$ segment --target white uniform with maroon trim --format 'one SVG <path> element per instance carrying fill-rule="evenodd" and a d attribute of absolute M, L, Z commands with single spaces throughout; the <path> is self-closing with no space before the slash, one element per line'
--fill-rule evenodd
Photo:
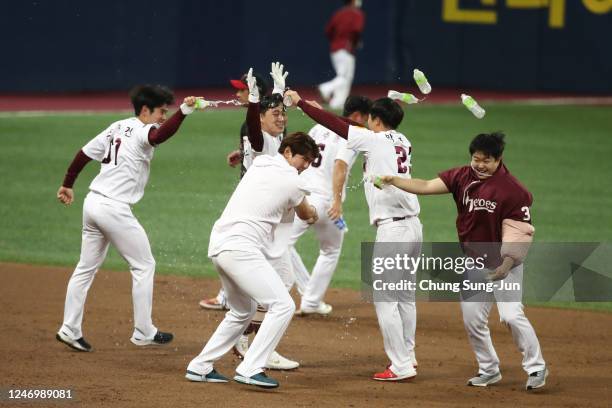
<path fill-rule="evenodd" d="M 298 289 L 302 295 L 301 308 L 314 309 L 322 301 L 338 262 L 344 236 L 344 231 L 340 231 L 327 214 L 333 199 L 333 173 L 334 163 L 339 153 L 346 151 L 346 140 L 318 123 L 309 131 L 309 135 L 315 140 L 320 150 L 320 155 L 300 177 L 311 192 L 308 202 L 316 208 L 319 218 L 317 222 L 312 225 L 319 243 L 320 253 L 310 276 L 294 246 L 297 241 L 310 226 L 304 221 L 296 217 L 293 226 L 292 236 L 290 240 L 292 268 L 295 276 Z M 352 157 L 340 157 L 349 163 L 349 171 L 357 155 L 351 150 L 349 151 Z"/>
<path fill-rule="evenodd" d="M 422 240 L 422 226 L 418 218 L 420 207 L 416 196 L 391 186 L 379 190 L 370 183 L 365 183 L 364 188 L 369 210 L 371 224 L 377 227 L 376 243 L 390 242 L 401 243 L 407 254 L 414 257 L 420 256 Z M 363 153 L 366 157 L 365 174 L 392 175 L 411 179 L 411 144 L 404 135 L 394 130 L 376 132 L 360 127 L 350 126 L 346 148 Z M 414 371 L 412 357 L 414 351 L 416 322 L 416 306 L 414 301 L 389 301 L 374 303 L 384 342 L 384 348 L 391 362 L 390 369 L 398 376 L 410 374 Z M 384 254 L 389 250 L 389 246 L 375 245 L 374 253 Z"/>
<path fill-rule="evenodd" d="M 256 158 L 231 197 L 221 217 L 214 225 L 210 238 L 209 253 L 222 281 L 230 310 L 198 356 L 191 361 L 187 369 L 203 375 L 208 374 L 213 368 L 213 364 L 233 347 L 253 317 L 259 304 L 267 308 L 267 313 L 259 330 L 237 370 L 238 374 L 249 377 L 261 372 L 268 358 L 279 342 L 295 311 L 295 305 L 279 276 L 264 255 L 264 249 L 269 246 L 282 219 L 302 202 L 307 192 L 301 185 L 297 170 L 288 164 L 281 154 L 273 156 L 264 155 Z"/>
<path fill-rule="evenodd" d="M 100 172 L 89 185 L 90 193 L 86 196 L 83 207 L 83 222 L 81 254 L 79 262 L 68 284 L 63 324 L 60 330 L 69 337 L 75 340 L 82 337 L 82 323 L 84 306 L 89 288 L 97 271 L 104 260 L 111 242 L 123 258 L 128 262 L 132 276 L 132 290 L 134 314 L 134 330 L 132 338 L 139 340 L 151 340 L 157 332 L 151 317 L 155 263 L 146 232 L 132 213 L 131 206 L 142 198 L 149 175 L 150 163 L 153 157 L 154 147 L 148 143 L 148 132 L 154 125 L 146 125 L 135 117 L 114 123 L 84 146 L 82 150 L 87 156 L 102 163 Z"/>

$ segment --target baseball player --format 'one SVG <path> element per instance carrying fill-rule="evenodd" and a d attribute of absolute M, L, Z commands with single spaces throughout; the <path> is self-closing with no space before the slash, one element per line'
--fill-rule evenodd
<path fill-rule="evenodd" d="M 227 378 L 217 372 L 213 367 L 214 363 L 232 348 L 254 317 L 259 303 L 267 309 L 262 325 L 236 371 L 235 382 L 267 388 L 279 387 L 278 381 L 265 375 L 263 369 L 267 360 L 276 347 L 287 327 L 295 310 L 295 305 L 278 273 L 267 259 L 266 249 L 274 246 L 274 235 L 282 220 L 295 214 L 312 224 L 317 218 L 316 210 L 305 198 L 307 191 L 302 185 L 298 174 L 307 168 L 318 154 L 318 147 L 308 135 L 300 132 L 286 136 L 279 146 L 277 155 L 260 155 L 254 159 L 251 167 L 237 187 L 220 218 L 215 224 L 211 233 L 208 253 L 216 267 L 223 284 L 230 310 L 206 344 L 201 353 L 188 364 L 186 375 L 187 380 L 202 382 L 228 382 Z"/>
<path fill-rule="evenodd" d="M 227 156 L 227 163 L 230 167 L 234 167 L 240 164 L 241 166 L 240 179 L 244 176 L 246 169 L 243 163 L 244 153 L 244 139 L 248 140 L 248 128 L 245 120 L 240 129 L 239 149 L 230 152 Z M 246 79 L 248 74 L 244 74 L 240 79 L 230 80 L 230 83 L 236 91 L 236 97 L 239 102 L 248 107 L 248 98 L 249 92 Z M 199 306 L 205 309 L 218 310 L 228 309 L 225 303 L 225 298 L 223 289 L 221 288 L 216 297 L 200 299 Z M 262 98 L 267 95 L 269 87 L 265 80 L 258 75 L 252 74 L 255 79 L 259 94 Z"/>
<path fill-rule="evenodd" d="M 344 0 L 345 6 L 338 10 L 332 17 L 327 24 L 325 29 L 325 33 L 330 43 L 330 53 L 332 64 L 336 73 L 336 77 L 329 81 L 319 85 L 318 89 L 323 99 L 329 102 L 331 109 L 341 109 L 350 92 L 355 70 L 355 58 L 354 53 L 355 49 L 359 43 L 364 26 L 365 20 L 365 15 L 361 9 L 361 0 Z"/>
<path fill-rule="evenodd" d="M 458 212 L 456 224 L 460 242 L 466 247 L 475 242 L 498 243 L 499 257 L 489 256 L 486 266 L 491 270 L 490 279 L 522 283 L 523 262 L 534 232 L 531 216 L 532 195 L 509 171 L 502 161 L 505 144 L 503 133 L 478 134 L 469 145 L 471 160 L 470 165 L 452 169 L 439 173 L 439 177 L 428 181 L 416 179 L 408 180 L 387 176 L 380 178 L 382 182 L 415 194 L 436 194 L 451 193 L 456 203 Z M 465 327 L 479 366 L 478 375 L 468 380 L 468 385 L 484 387 L 497 382 L 502 378 L 499 368 L 499 360 L 492 343 L 488 326 L 488 318 L 492 303 L 496 300 L 501 321 L 509 327 L 516 345 L 523 355 L 523 368 L 528 374 L 526 390 L 544 387 L 548 372 L 535 331 L 526 316 L 521 301 L 503 301 L 503 290 L 496 289 L 493 293 L 484 294 L 489 298 L 481 302 L 462 298 L 461 308 Z"/>
<path fill-rule="evenodd" d="M 285 82 L 288 72 L 284 72 L 284 66 L 277 62 L 272 64 L 271 74 L 274 81 L 274 88 L 271 96 L 265 96 L 260 100 L 259 90 L 257 86 L 257 81 L 250 68 L 246 78 L 249 91 L 248 99 L 249 103 L 246 120 L 249 137 L 243 138 L 243 165 L 246 169 L 250 168 L 254 158 L 263 155 L 275 155 L 283 138 L 287 120 L 286 110 L 283 104 L 282 95 L 285 89 Z M 293 283 L 293 276 L 289 255 L 289 240 L 294 217 L 287 215 L 274 230 L 274 237 L 263 250 L 266 258 L 279 275 L 289 290 Z M 234 351 L 240 357 L 244 357 L 248 348 L 248 335 L 258 330 L 266 310 L 261 309 L 252 321 L 245 334 L 238 339 Z M 299 368 L 299 362 L 288 359 L 274 350 L 266 363 L 266 368 L 284 370 Z M 218 296 L 219 303 L 225 303 L 225 294 L 223 290 Z"/>
<path fill-rule="evenodd" d="M 90 160 L 102 162 L 100 172 L 89 186 L 90 191 L 85 199 L 83 207 L 83 224 L 80 260 L 68 284 L 66 297 L 63 323 L 56 336 L 57 340 L 76 350 L 86 352 L 91 351 L 93 347 L 83 338 L 82 321 L 87 293 L 97 271 L 102 264 L 111 243 L 129 264 L 133 282 L 132 291 L 134 314 L 134 329 L 131 342 L 139 346 L 167 344 L 173 340 L 173 334 L 160 331 L 154 326 L 151 318 L 155 264 L 146 232 L 131 211 L 131 207 L 142 198 L 149 174 L 149 170 L 155 147 L 173 136 L 186 116 L 195 110 L 196 98 L 192 96 L 186 98 L 178 111 L 166 120 L 168 105 L 175 101 L 172 92 L 165 87 L 145 85 L 134 88 L 130 95 L 136 116 L 115 122 L 85 145 L 75 156 L 57 193 L 57 199 L 69 206 L 74 200 L 73 185 L 79 173 Z"/>
<path fill-rule="evenodd" d="M 332 114 L 303 102 L 295 91 L 287 91 L 292 101 L 314 120 L 347 140 L 346 149 L 337 158 L 349 164 L 357 152 L 363 152 L 367 157 L 365 169 L 366 174 L 378 174 L 382 171 L 392 174 L 402 179 L 411 177 L 411 158 L 412 146 L 408 139 L 396 130 L 403 118 L 403 111 L 397 103 L 388 98 L 377 99 L 372 105 L 368 119 L 368 129 L 351 125 Z M 420 254 L 422 238 L 422 226 L 419 220 L 419 204 L 416 195 L 396 190 L 378 190 L 369 182 L 364 187 L 370 215 L 370 223 L 377 228 L 376 243 L 400 242 L 408 255 L 416 256 Z M 374 374 L 373 379 L 383 381 L 397 381 L 416 377 L 415 362 L 413 357 L 416 323 L 416 307 L 414 299 L 393 301 L 375 302 L 375 308 L 384 341 L 384 346 L 391 363 L 385 370 Z M 384 245 L 376 245 L 374 251 L 384 249 Z M 335 182 L 344 183 L 341 179 L 334 176 Z"/>
<path fill-rule="evenodd" d="M 346 140 L 321 125 L 317 124 L 309 131 L 309 135 L 313 138 L 319 147 L 320 154 L 310 167 L 302 173 L 301 177 L 311 193 L 309 201 L 317 210 L 320 215 L 318 221 L 312 225 L 319 243 L 320 253 L 310 276 L 294 246 L 295 243 L 311 225 L 298 218 L 294 220 L 292 235 L 290 240 L 292 263 L 298 290 L 302 296 L 300 309 L 296 313 L 300 315 L 315 314 L 326 315 L 332 312 L 332 307 L 322 301 L 328 287 L 340 256 L 345 229 L 341 230 L 327 214 L 333 199 L 332 178 L 338 155 L 346 146 Z M 372 102 L 368 98 L 361 96 L 349 96 L 344 106 L 343 116 L 349 123 L 363 126 L 367 119 Z M 340 197 L 341 201 L 344 195 L 341 191 Z"/>

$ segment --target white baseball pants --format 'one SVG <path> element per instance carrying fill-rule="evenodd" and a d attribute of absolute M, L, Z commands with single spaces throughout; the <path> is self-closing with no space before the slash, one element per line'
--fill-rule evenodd
<path fill-rule="evenodd" d="M 416 305 L 414 301 L 407 302 L 399 301 L 395 302 L 387 301 L 383 302 L 374 302 L 376 313 L 383 338 L 385 351 L 392 363 L 390 369 L 399 376 L 409 373 L 413 370 L 411 355 L 415 346 L 416 318 Z M 403 243 L 402 247 L 407 248 L 406 255 L 413 257 L 420 256 L 422 244 L 422 226 L 418 217 L 410 217 L 403 220 L 385 223 L 377 227 L 376 243 Z M 383 256 L 389 250 L 384 245 L 377 247 L 375 243 L 374 256 Z M 389 255 L 394 256 L 394 253 Z"/>
<path fill-rule="evenodd" d="M 353 80 L 355 71 L 355 56 L 346 50 L 342 49 L 332 53 L 330 55 L 333 66 L 336 72 L 336 77 L 329 81 L 319 85 L 319 89 L 325 98 L 331 97 L 329 106 L 333 109 L 342 109 L 346 99 L 349 95 Z"/>
<path fill-rule="evenodd" d="M 270 264 L 277 273 L 281 279 L 287 290 L 290 291 L 295 281 L 295 277 L 291 262 L 291 256 L 288 249 L 280 258 L 269 259 L 271 258 L 266 258 Z M 216 297 L 217 301 L 224 306 L 227 302 L 227 299 L 225 291 L 222 285 Z"/>
<path fill-rule="evenodd" d="M 62 330 L 76 340 L 83 336 L 82 331 L 83 312 L 87 294 L 95 275 L 105 258 L 110 244 L 114 246 L 123 258 L 128 262 L 132 277 L 132 291 L 134 318 L 134 337 L 152 339 L 158 330 L 151 321 L 155 263 L 146 232 L 132 213 L 130 206 L 90 191 L 84 200 L 82 240 L 80 259 L 68 283 Z"/>
<path fill-rule="evenodd" d="M 488 325 L 488 317 L 493 303 L 496 297 L 500 297 L 502 293 L 495 295 L 500 289 L 496 289 L 491 293 L 482 295 L 491 298 L 487 301 L 481 302 L 462 301 L 461 306 L 464 324 L 471 345 L 479 365 L 479 374 L 491 375 L 499 372 L 499 359 L 493 346 Z M 534 329 L 525 315 L 523 304 L 519 302 L 496 302 L 501 322 L 507 325 L 511 332 L 514 341 L 523 356 L 522 367 L 528 374 L 545 369 L 545 364 L 539 342 Z M 512 269 L 504 281 L 510 283 L 515 282 L 522 283 L 523 277 L 523 265 L 518 265 Z"/>
<path fill-rule="evenodd" d="M 280 277 L 261 252 L 253 249 L 253 252 L 235 251 L 225 251 L 212 258 L 223 285 L 230 310 L 206 344 L 200 354 L 189 363 L 187 370 L 206 375 L 213 369 L 213 364 L 231 349 L 245 330 L 255 314 L 258 303 L 266 308 L 267 312 L 260 328 L 236 372 L 242 376 L 250 377 L 262 371 L 269 356 L 275 349 L 292 319 L 295 309 L 295 305 Z"/>
<path fill-rule="evenodd" d="M 319 217 L 318 221 L 312 225 L 319 244 L 319 255 L 310 275 L 294 246 L 297 241 L 311 225 L 296 217 L 293 226 L 293 230 L 290 242 L 291 262 L 299 293 L 302 295 L 300 308 L 315 309 L 323 299 L 339 260 L 345 231 L 340 231 L 327 214 L 330 204 L 329 200 L 323 197 L 312 195 L 309 201 L 317 210 Z"/>

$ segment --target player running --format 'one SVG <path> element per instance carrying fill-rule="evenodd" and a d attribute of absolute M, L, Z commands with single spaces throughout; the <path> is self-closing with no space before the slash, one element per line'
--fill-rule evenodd
<path fill-rule="evenodd" d="M 355 152 L 348 152 L 347 156 L 362 151 L 367 157 L 365 174 L 392 174 L 402 179 L 410 179 L 412 145 L 405 136 L 396 130 L 403 118 L 404 113 L 399 105 L 389 98 L 377 99 L 372 105 L 368 119 L 368 129 L 350 125 L 335 115 L 305 103 L 295 91 L 287 91 L 292 101 L 314 120 L 347 140 L 346 148 Z M 416 256 L 420 254 L 422 238 L 422 226 L 419 220 L 419 204 L 416 195 L 395 190 L 378 190 L 369 182 L 364 187 L 369 209 L 371 224 L 377 227 L 376 242 L 402 243 L 402 247 L 409 256 Z M 397 299 L 381 302 L 375 302 L 375 308 L 384 341 L 384 346 L 391 363 L 384 371 L 374 374 L 373 379 L 383 381 L 397 381 L 416 377 L 414 350 L 416 319 L 416 307 L 414 299 Z M 384 250 L 385 245 L 376 245 L 374 251 Z"/>
<path fill-rule="evenodd" d="M 89 186 L 90 191 L 84 200 L 81 257 L 68 283 L 63 323 L 56 336 L 58 340 L 76 350 L 86 352 L 91 351 L 93 347 L 83 338 L 82 323 L 85 301 L 96 272 L 102 264 L 111 243 L 129 264 L 133 282 L 132 291 L 134 315 L 134 331 L 130 341 L 138 346 L 167 344 L 172 341 L 174 335 L 157 330 L 151 321 L 155 262 L 146 232 L 130 210 L 142 197 L 149 175 L 150 164 L 156 146 L 166 141 L 178 130 L 186 116 L 194 111 L 197 99 L 192 96 L 185 98 L 178 111 L 166 120 L 168 106 L 175 100 L 172 92 L 165 87 L 145 85 L 134 88 L 130 94 L 136 117 L 115 122 L 84 146 L 75 156 L 57 193 L 57 199 L 69 206 L 74 200 L 73 186 L 78 174 L 91 159 L 101 162 L 100 172 Z"/>
<path fill-rule="evenodd" d="M 322 301 L 331 280 L 340 256 L 345 229 L 341 229 L 327 213 L 334 199 L 332 180 L 336 166 L 347 166 L 343 160 L 348 159 L 338 156 L 345 150 L 346 140 L 321 125 L 317 124 L 309 131 L 309 135 L 313 138 L 319 147 L 320 154 L 308 169 L 300 175 L 312 193 L 308 201 L 317 208 L 319 219 L 316 223 L 312 225 L 319 243 L 320 253 L 310 276 L 294 246 L 296 241 L 303 235 L 310 226 L 302 220 L 296 218 L 293 225 L 292 235 L 290 240 L 292 264 L 298 289 L 301 295 L 301 307 L 296 313 L 302 315 L 315 314 L 326 315 L 332 312 L 332 307 Z M 372 103 L 368 98 L 361 96 L 350 96 L 344 106 L 343 116 L 348 123 L 364 126 Z M 341 202 L 344 197 L 342 187 L 338 194 L 338 198 Z M 347 172 L 345 168 L 343 178 L 340 182 L 344 185 Z M 354 157 L 350 157 L 348 167 L 353 164 Z"/>
<path fill-rule="evenodd" d="M 228 382 L 227 378 L 216 372 L 212 365 L 233 347 L 255 315 L 258 305 L 264 306 L 267 311 L 260 328 L 240 365 L 236 369 L 235 381 L 267 388 L 279 387 L 278 381 L 266 376 L 263 369 L 289 324 L 295 310 L 295 305 L 278 273 L 269 261 L 266 252 L 273 244 L 274 233 L 283 220 L 294 217 L 294 212 L 302 219 L 313 224 L 317 218 L 316 210 L 305 198 L 307 191 L 302 185 L 298 174 L 307 168 L 319 153 L 317 145 L 308 135 L 299 132 L 286 136 L 279 146 L 277 155 L 261 155 L 254 160 L 251 167 L 237 187 L 220 218 L 215 224 L 211 233 L 208 253 L 216 267 L 223 284 L 230 309 L 200 354 L 190 362 L 187 368 L 186 378 L 192 381 L 205 382 Z"/>
<path fill-rule="evenodd" d="M 469 145 L 471 164 L 439 173 L 439 177 L 431 180 L 404 179 L 393 176 L 379 177 L 380 183 L 392 185 L 400 189 L 416 194 L 437 194 L 452 193 L 458 212 L 456 223 L 460 243 L 466 246 L 475 242 L 497 243 L 500 257 L 487 257 L 496 260 L 487 266 L 491 271 L 490 279 L 522 283 L 523 262 L 534 233 L 530 211 L 533 196 L 509 171 L 502 161 L 505 144 L 503 133 L 478 134 Z M 526 390 L 543 388 L 548 373 L 536 333 L 526 316 L 521 302 L 503 300 L 504 292 L 496 289 L 493 293 L 483 294 L 488 298 L 481 302 L 463 298 L 461 305 L 465 329 L 479 365 L 478 375 L 468 380 L 468 385 L 484 387 L 500 381 L 502 377 L 499 368 L 499 360 L 492 343 L 488 326 L 488 317 L 492 304 L 496 300 L 501 321 L 509 327 L 516 345 L 523 355 L 523 368 L 528 374 Z"/>

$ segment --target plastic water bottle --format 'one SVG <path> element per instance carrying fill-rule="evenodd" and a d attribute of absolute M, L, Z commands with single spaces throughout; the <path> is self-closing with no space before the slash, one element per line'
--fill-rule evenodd
<path fill-rule="evenodd" d="M 336 220 L 335 219 L 334 223 L 339 230 L 344 232 L 348 232 L 348 228 L 346 223 L 342 216 Z"/>
<path fill-rule="evenodd" d="M 195 108 L 198 109 L 202 110 L 210 106 L 211 104 L 207 101 L 203 99 L 199 98 L 197 100 L 196 98 Z"/>
<path fill-rule="evenodd" d="M 483 108 L 479 106 L 475 99 L 468 95 L 464 94 L 461 95 L 462 102 L 474 115 L 476 118 L 481 119 L 485 116 L 486 112 Z"/>
<path fill-rule="evenodd" d="M 413 95 L 409 93 L 403 93 L 396 91 L 392 90 L 388 90 L 388 98 L 395 100 L 399 100 L 408 104 L 414 104 L 420 102 L 420 100 Z"/>
<path fill-rule="evenodd" d="M 429 94 L 432 90 L 431 86 L 428 81 L 423 72 L 417 69 L 414 69 L 413 73 L 413 77 L 420 91 L 424 94 Z"/>

